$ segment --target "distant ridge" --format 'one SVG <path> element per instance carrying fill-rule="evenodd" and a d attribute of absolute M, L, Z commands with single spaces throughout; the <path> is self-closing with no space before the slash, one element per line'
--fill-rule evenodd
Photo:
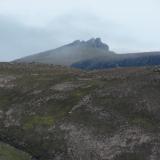
<path fill-rule="evenodd" d="M 51 50 L 43 52 L 22 58 L 14 61 L 14 62 L 19 63 L 32 63 L 30 62 L 49 64 L 68 66 L 75 67 L 73 68 L 88 69 L 90 70 L 95 69 L 101 69 L 119 67 L 128 67 L 154 65 L 160 65 L 160 52 L 144 52 L 140 53 L 118 54 L 114 53 L 116 52 L 111 51 L 108 45 L 102 42 L 103 41 L 99 38 L 91 38 L 90 40 L 84 41 L 77 40 L 58 48 Z"/>
<path fill-rule="evenodd" d="M 158 51 L 154 52 L 144 52 L 138 53 L 120 54 L 114 54 L 114 56 L 107 57 L 105 56 L 100 56 L 96 58 L 89 59 L 82 61 L 77 62 L 71 65 L 71 67 L 77 68 L 90 70 L 97 69 L 115 68 L 118 67 L 134 67 L 147 66 L 160 65 L 160 52 L 156 52 Z"/>

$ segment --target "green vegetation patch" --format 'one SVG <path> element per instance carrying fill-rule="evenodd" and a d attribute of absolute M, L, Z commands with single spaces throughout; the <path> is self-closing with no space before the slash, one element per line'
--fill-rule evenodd
<path fill-rule="evenodd" d="M 37 126 L 50 126 L 54 124 L 54 118 L 51 116 L 41 116 L 35 115 L 37 116 L 33 116 L 29 118 L 28 118 L 24 125 L 24 129 L 31 129 L 36 127 Z"/>
<path fill-rule="evenodd" d="M 31 160 L 31 156 L 30 156 L 26 153 L 15 148 L 11 146 L 0 142 L 0 160 Z"/>
<path fill-rule="evenodd" d="M 137 125 L 138 125 L 145 128 L 149 128 L 153 127 L 154 124 L 151 123 L 153 122 L 148 119 L 141 117 L 134 117 L 136 118 L 132 118 L 130 121 L 132 124 Z"/>
<path fill-rule="evenodd" d="M 108 112 L 110 112 L 116 115 L 119 115 L 125 119 L 131 125 L 133 125 L 141 127 L 145 129 L 154 130 L 156 129 L 160 122 L 159 121 L 154 115 L 153 113 L 149 112 L 145 106 L 141 106 L 141 104 L 135 105 L 135 101 L 137 100 L 137 101 L 139 100 L 135 98 L 137 97 L 120 97 L 122 98 L 117 97 L 115 101 L 115 97 L 110 96 L 106 97 L 108 96 L 104 97 L 99 97 L 94 99 L 95 104 L 105 106 L 104 109 L 105 110 Z"/>
<path fill-rule="evenodd" d="M 159 120 L 154 117 L 155 116 L 150 113 L 146 111 L 139 111 L 139 113 L 138 111 L 136 115 L 136 113 L 129 117 L 128 119 L 130 124 L 135 125 L 141 127 L 145 129 L 150 129 L 156 131 L 154 130 L 159 128 L 157 128 L 159 124 Z"/>
<path fill-rule="evenodd" d="M 47 113 L 52 114 L 55 120 L 58 120 L 65 117 L 71 110 L 74 106 L 78 104 L 81 99 L 85 96 L 91 93 L 92 90 L 94 90 L 94 87 L 92 86 L 90 86 L 86 88 L 79 88 L 70 93 L 69 94 L 68 92 L 69 96 L 67 99 L 63 100 L 58 100 L 52 99 L 46 102 L 48 103 L 44 104 L 45 107 L 43 107 Z"/>

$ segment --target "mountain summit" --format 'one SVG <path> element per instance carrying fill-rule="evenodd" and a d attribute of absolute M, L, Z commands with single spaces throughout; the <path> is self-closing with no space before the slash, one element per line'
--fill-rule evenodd
<path fill-rule="evenodd" d="M 93 38 L 87 41 L 83 41 L 77 40 L 69 44 L 63 46 L 56 49 L 51 50 L 36 54 L 26 57 L 17 60 L 14 62 L 23 62 L 27 63 L 34 62 L 49 64 L 60 65 L 64 65 L 69 66 L 73 64 L 74 63 L 88 59 L 95 58 L 101 56 L 113 55 L 109 53 L 114 53 L 109 51 L 109 46 L 106 44 L 102 42 L 100 38 Z"/>
<path fill-rule="evenodd" d="M 91 46 L 97 48 L 105 49 L 109 51 L 109 46 L 102 42 L 100 38 L 95 38 L 97 39 L 91 38 L 93 39 L 88 40 L 86 43 Z"/>
<path fill-rule="evenodd" d="M 83 41 L 77 40 L 72 43 L 71 44 L 71 45 L 76 46 L 81 46 L 82 47 L 83 46 L 95 48 L 104 49 L 109 51 L 109 46 L 101 41 L 101 38 L 93 38 L 87 41 Z"/>

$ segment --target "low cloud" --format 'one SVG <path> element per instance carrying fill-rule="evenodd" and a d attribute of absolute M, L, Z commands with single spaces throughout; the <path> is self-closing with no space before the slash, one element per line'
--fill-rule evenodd
<path fill-rule="evenodd" d="M 109 45 L 111 49 L 119 53 L 128 52 L 160 50 L 159 44 L 160 30 L 160 22 L 158 6 L 160 5 L 156 0 L 152 0 L 152 4 L 149 0 L 142 1 L 136 0 L 131 3 L 127 0 L 122 0 L 121 2 L 117 2 L 117 0 L 84 0 L 75 3 L 75 0 L 61 0 L 61 2 L 56 0 L 54 2 L 50 0 L 42 1 L 44 0 L 35 0 L 33 4 L 31 0 L 22 3 L 22 0 L 6 0 L 1 4 L 0 11 L 0 61 L 7 61 L 28 55 L 55 48 L 68 43 L 74 40 L 80 39 L 81 40 L 86 40 L 95 37 L 101 37 L 103 41 Z"/>

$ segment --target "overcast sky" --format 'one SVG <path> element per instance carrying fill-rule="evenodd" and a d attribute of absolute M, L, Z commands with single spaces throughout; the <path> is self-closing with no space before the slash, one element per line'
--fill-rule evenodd
<path fill-rule="evenodd" d="M 0 0 L 0 61 L 7 61 L 28 55 L 57 47 L 71 42 L 78 39 L 85 40 L 95 37 L 101 37 L 103 41 L 109 45 L 111 49 L 119 53 L 127 52 L 146 51 L 155 51 L 160 50 L 160 0 Z"/>

